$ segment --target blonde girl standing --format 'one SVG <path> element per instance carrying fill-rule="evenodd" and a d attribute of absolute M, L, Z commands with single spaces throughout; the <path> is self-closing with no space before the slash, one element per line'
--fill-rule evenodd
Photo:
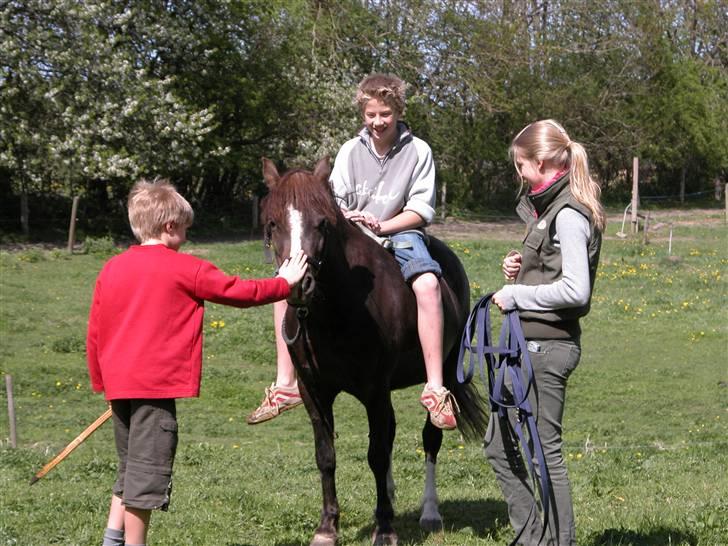
<path fill-rule="evenodd" d="M 561 125 L 553 120 L 541 120 L 528 125 L 513 140 L 509 152 L 526 190 L 517 207 L 517 212 L 527 225 L 527 234 L 521 251 L 511 251 L 503 260 L 503 271 L 507 281 L 514 281 L 495 293 L 492 300 L 503 311 L 518 310 L 535 376 L 535 387 L 529 394 L 551 481 L 551 507 L 547 532 L 543 538 L 534 492 L 530 486 L 525 463 L 517 446 L 512 411 L 505 419 L 493 414 L 486 438 L 486 455 L 493 467 L 507 503 L 511 524 L 520 535 L 517 543 L 526 546 L 541 544 L 565 546 L 576 544 L 574 517 L 568 477 L 562 453 L 562 421 L 567 381 L 579 362 L 581 353 L 580 337 L 581 333 L 580 318 L 588 314 L 598 263 L 605 217 L 600 201 L 600 187 L 590 176 L 586 151 L 582 145 L 572 140 Z"/>

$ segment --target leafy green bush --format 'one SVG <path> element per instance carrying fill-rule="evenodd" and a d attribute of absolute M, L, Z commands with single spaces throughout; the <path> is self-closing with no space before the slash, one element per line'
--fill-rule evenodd
<path fill-rule="evenodd" d="M 119 253 L 119 250 L 116 246 L 114 240 L 109 236 L 105 236 L 101 237 L 87 237 L 84 241 L 82 248 L 82 252 L 85 254 L 89 254 L 99 256 L 107 256 Z"/>
<path fill-rule="evenodd" d="M 34 263 L 46 260 L 46 257 L 44 253 L 41 249 L 31 248 L 21 252 L 17 255 L 17 259 L 22 262 Z"/>

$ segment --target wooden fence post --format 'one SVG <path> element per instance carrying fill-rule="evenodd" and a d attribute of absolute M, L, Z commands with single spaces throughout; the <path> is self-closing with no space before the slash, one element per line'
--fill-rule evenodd
<path fill-rule="evenodd" d="M 639 194 L 638 184 L 639 174 L 639 161 L 637 157 L 633 157 L 633 180 L 632 191 L 631 212 L 632 234 L 637 234 L 639 229 L 638 222 Z"/>
<path fill-rule="evenodd" d="M 78 208 L 79 196 L 74 196 L 72 204 L 71 219 L 70 217 L 69 228 L 68 245 L 67 250 L 69 254 L 73 254 L 73 249 L 75 242 L 76 218 Z"/>
<path fill-rule="evenodd" d="M 16 420 L 15 413 L 13 391 L 12 375 L 6 374 L 5 377 L 8 405 L 8 417 L 10 433 L 10 443 L 12 448 L 17 448 Z"/>

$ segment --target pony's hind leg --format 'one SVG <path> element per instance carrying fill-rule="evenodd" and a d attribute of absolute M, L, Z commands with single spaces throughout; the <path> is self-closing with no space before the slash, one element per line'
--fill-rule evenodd
<path fill-rule="evenodd" d="M 419 522 L 422 529 L 428 532 L 434 532 L 442 529 L 442 520 L 439 510 L 439 504 L 436 487 L 436 468 L 437 458 L 442 442 L 443 434 L 442 430 L 434 426 L 430 421 L 428 416 L 422 432 L 423 444 L 425 455 L 425 486 L 423 495 L 421 516 Z"/>
<path fill-rule="evenodd" d="M 397 536 L 392 526 L 392 522 L 394 515 L 393 504 L 393 482 L 391 478 L 391 457 L 396 427 L 394 413 L 391 403 L 390 393 L 385 391 L 367 401 L 366 407 L 369 424 L 369 440 L 368 461 L 375 478 L 377 497 L 377 504 L 375 512 L 376 527 L 372 537 L 373 545 L 378 546 L 393 546 L 397 544 Z"/>

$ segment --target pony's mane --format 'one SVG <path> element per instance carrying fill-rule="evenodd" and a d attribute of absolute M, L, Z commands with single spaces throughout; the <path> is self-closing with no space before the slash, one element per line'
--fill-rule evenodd
<path fill-rule="evenodd" d="M 315 178 L 312 172 L 301 169 L 296 169 L 288 172 L 280 179 L 270 191 L 266 199 L 267 214 L 271 217 L 280 217 L 287 214 L 287 207 L 291 205 L 298 210 L 305 211 L 315 211 L 321 214 L 330 222 L 335 223 L 339 210 L 330 187 Z"/>

